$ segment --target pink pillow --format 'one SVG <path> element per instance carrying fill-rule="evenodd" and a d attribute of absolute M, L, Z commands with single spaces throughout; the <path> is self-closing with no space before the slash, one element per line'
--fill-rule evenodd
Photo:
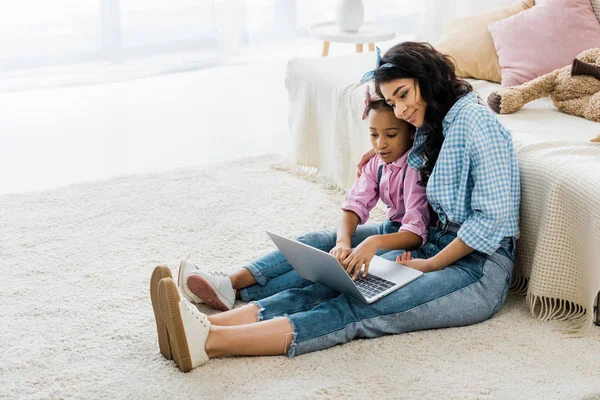
<path fill-rule="evenodd" d="M 490 24 L 488 28 L 492 36 L 502 71 L 502 86 L 509 86 L 518 85 L 572 63 L 573 59 L 582 51 L 594 47 L 600 47 L 600 25 L 593 11 L 590 0 L 548 0 L 543 3 L 505 19 Z"/>

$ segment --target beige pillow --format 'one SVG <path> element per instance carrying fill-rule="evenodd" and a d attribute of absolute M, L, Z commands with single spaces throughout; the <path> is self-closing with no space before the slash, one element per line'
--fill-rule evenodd
<path fill-rule="evenodd" d="M 455 20 L 445 27 L 443 35 L 434 47 L 441 52 L 450 56 L 454 59 L 457 74 L 462 77 L 486 80 L 500 83 L 502 79 L 499 62 L 492 37 L 488 30 L 488 25 L 494 22 L 505 19 L 533 6 L 535 0 L 523 0 L 513 5 L 481 14 L 471 16 Z"/>

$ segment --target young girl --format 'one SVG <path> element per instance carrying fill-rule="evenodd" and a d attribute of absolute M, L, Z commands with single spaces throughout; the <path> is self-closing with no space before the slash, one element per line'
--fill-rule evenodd
<path fill-rule="evenodd" d="M 418 184 L 420 179 L 418 171 L 407 166 L 407 157 L 414 138 L 414 127 L 395 117 L 392 108 L 376 93 L 371 94 L 367 85 L 363 120 L 368 118 L 371 146 L 376 155 L 364 166 L 362 175 L 353 186 L 342 206 L 343 212 L 341 222 L 337 230 L 308 233 L 297 239 L 306 244 L 329 252 L 335 256 L 355 279 L 361 271 L 363 276 L 367 275 L 370 262 L 375 254 L 383 254 L 385 250 L 400 249 L 417 249 L 427 242 L 429 211 L 424 186 Z M 319 304 L 334 296 L 334 292 L 323 286 L 301 278 L 292 268 L 280 251 L 276 250 L 262 257 L 228 276 L 222 273 L 206 272 L 185 261 L 180 264 L 178 282 L 180 291 L 184 298 L 195 303 L 203 302 L 214 308 L 225 311 L 232 308 L 237 293 L 244 302 L 254 302 L 252 306 L 254 310 L 258 301 L 282 292 L 281 300 L 274 300 L 280 308 L 288 313 L 311 313 L 312 308 L 319 315 Z M 173 348 L 177 348 L 185 341 L 176 329 L 187 331 L 186 318 L 199 315 L 198 310 L 183 299 L 181 305 L 162 302 L 165 307 L 179 316 L 161 314 L 159 303 L 159 283 L 162 278 L 171 278 L 168 267 L 156 267 L 151 280 L 151 290 L 159 337 L 160 350 L 168 359 Z M 365 225 L 371 211 L 379 199 L 388 206 L 388 218 L 384 223 Z M 181 369 L 186 371 L 209 358 L 201 351 L 198 356 L 192 357 L 193 361 L 176 353 L 175 359 Z M 197 332 L 200 337 L 209 335 L 208 325 L 228 325 L 227 319 L 200 316 L 205 333 Z M 295 303 L 292 287 L 310 294 L 311 299 L 304 305 Z M 162 291 L 169 291 L 170 295 L 179 298 L 173 280 L 162 282 Z M 291 341 L 289 336 L 286 343 L 281 343 L 281 349 Z M 236 309 L 230 312 L 240 314 Z"/>

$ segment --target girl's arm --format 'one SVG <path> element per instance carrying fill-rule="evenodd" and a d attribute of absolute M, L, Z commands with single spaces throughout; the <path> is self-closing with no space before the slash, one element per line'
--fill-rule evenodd
<path fill-rule="evenodd" d="M 363 173 L 359 179 L 353 184 L 346 198 L 342 204 L 342 210 L 353 212 L 358 219 L 357 224 L 365 224 L 369 218 L 369 213 L 375 206 L 379 198 L 379 192 L 377 179 L 379 158 L 372 158 L 363 168 Z M 356 229 L 356 225 L 354 225 L 352 231 L 348 234 L 346 231 L 340 232 L 350 238 Z M 345 216 L 343 218 L 350 218 Z"/>
<path fill-rule="evenodd" d="M 405 174 L 403 183 L 402 182 L 405 212 L 400 230 L 396 233 L 371 236 L 361 243 L 356 248 L 347 258 L 343 263 L 349 273 L 354 269 L 354 277 L 358 277 L 359 269 L 355 267 L 364 265 L 363 277 L 367 275 L 370 262 L 378 250 L 413 249 L 421 247 L 427 240 L 427 234 L 430 218 L 428 205 L 425 188 L 417 183 L 420 179 L 418 171 L 412 168 L 407 165 Z"/>
<path fill-rule="evenodd" d="M 400 231 L 396 233 L 378 235 L 372 236 L 366 239 L 373 241 L 373 245 L 379 250 L 414 249 L 421 247 L 422 243 L 422 237 L 410 231 Z"/>
<path fill-rule="evenodd" d="M 428 238 L 428 229 L 430 222 L 430 211 L 426 193 L 426 187 L 419 185 L 420 177 L 419 171 L 407 165 L 403 184 L 403 199 L 405 208 L 405 212 L 401 222 L 399 233 L 409 232 L 420 237 L 422 241 L 413 247 L 413 242 L 407 242 L 406 245 L 400 244 L 400 246 L 390 248 L 391 250 L 398 249 L 404 249 L 408 250 L 419 247 L 427 242 Z"/>
<path fill-rule="evenodd" d="M 352 252 L 351 242 L 351 238 L 355 231 L 360 221 L 358 215 L 352 211 L 345 210 L 337 230 L 336 243 L 335 247 L 330 250 L 330 254 L 334 255 L 340 263 L 343 263 Z"/>
<path fill-rule="evenodd" d="M 409 231 L 402 231 L 397 233 L 370 236 L 357 246 L 351 253 L 342 263 L 346 267 L 346 271 L 350 273 L 354 270 L 353 278 L 356 278 L 359 274 L 364 264 L 363 277 L 367 275 L 371 261 L 378 250 L 383 250 L 402 249 L 407 248 L 411 249 L 420 247 L 422 243 L 422 237 Z"/>
<path fill-rule="evenodd" d="M 337 235 L 336 244 L 345 244 L 349 247 L 351 247 L 351 238 L 353 234 L 354 234 L 359 223 L 359 218 L 355 212 L 345 210 L 343 214 L 342 218 L 337 230 Z"/>

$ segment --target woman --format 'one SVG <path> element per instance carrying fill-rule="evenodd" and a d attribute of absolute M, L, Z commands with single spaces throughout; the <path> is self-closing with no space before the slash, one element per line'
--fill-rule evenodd
<path fill-rule="evenodd" d="M 374 303 L 368 305 L 318 284 L 286 290 L 236 309 L 208 317 L 180 297 L 173 279 L 162 279 L 158 285 L 160 312 L 169 337 L 169 351 L 183 372 L 207 362 L 209 358 L 232 355 L 266 355 L 285 354 L 293 356 L 326 348 L 358 338 L 368 338 L 417 330 L 467 325 L 483 321 L 497 312 L 506 298 L 514 262 L 515 240 L 518 234 L 519 173 L 510 134 L 498 121 L 493 113 L 483 105 L 468 83 L 456 77 L 451 61 L 428 44 L 405 42 L 390 49 L 366 77 L 374 78 L 377 91 L 393 109 L 396 117 L 417 127 L 413 148 L 407 157 L 409 165 L 418 170 L 429 201 L 439 220 L 436 226 L 430 228 L 427 242 L 415 252 L 392 251 L 382 256 L 425 272 L 422 277 Z M 374 155 L 368 152 L 364 160 Z"/>

